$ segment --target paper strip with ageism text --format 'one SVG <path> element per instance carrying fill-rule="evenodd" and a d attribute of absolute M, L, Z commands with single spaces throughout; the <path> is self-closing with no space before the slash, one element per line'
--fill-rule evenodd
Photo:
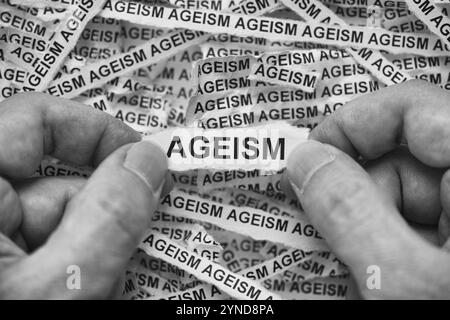
<path fill-rule="evenodd" d="M 205 130 L 198 128 L 176 128 L 168 130 L 145 137 L 145 140 L 153 142 L 162 148 L 168 158 L 170 170 L 183 171 L 201 168 L 206 169 L 220 169 L 231 170 L 240 169 L 247 170 L 260 169 L 277 171 L 285 167 L 289 155 L 298 145 L 307 140 L 309 129 L 299 128 L 286 124 L 270 124 L 262 126 L 237 128 L 213 129 Z"/>

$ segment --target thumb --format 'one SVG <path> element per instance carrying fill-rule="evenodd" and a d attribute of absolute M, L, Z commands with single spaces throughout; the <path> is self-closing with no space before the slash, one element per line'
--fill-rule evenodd
<path fill-rule="evenodd" d="M 430 280 L 429 261 L 436 263 L 440 256 L 438 251 L 426 243 L 410 229 L 397 210 L 394 201 L 388 198 L 371 179 L 369 175 L 351 158 L 336 148 L 312 140 L 301 145 L 293 152 L 288 160 L 287 172 L 293 188 L 312 223 L 324 237 L 334 253 L 347 264 L 358 283 L 362 295 L 366 297 L 380 296 L 387 297 L 404 297 L 405 293 L 416 292 L 418 288 L 432 288 L 431 281 L 440 281 L 435 277 Z M 366 285 L 369 274 L 369 270 L 373 270 L 374 265 L 381 271 L 382 287 L 374 293 Z"/>
<path fill-rule="evenodd" d="M 66 298 L 97 298 L 106 297 L 132 254 L 149 223 L 151 216 L 157 207 L 167 171 L 167 160 L 165 154 L 155 145 L 144 141 L 136 144 L 123 146 L 104 160 L 88 181 L 85 186 L 68 204 L 63 218 L 58 228 L 49 239 L 46 245 L 29 258 L 21 271 L 30 272 L 30 267 L 37 276 L 34 286 L 38 291 L 45 287 L 45 294 L 49 297 Z M 81 290 L 69 290 L 67 285 L 68 267 L 74 265 L 79 269 Z M 28 282 L 29 287 L 33 288 L 33 284 Z"/>

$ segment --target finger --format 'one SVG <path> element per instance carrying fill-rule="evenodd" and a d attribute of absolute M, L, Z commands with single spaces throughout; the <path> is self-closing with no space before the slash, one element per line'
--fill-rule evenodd
<path fill-rule="evenodd" d="M 167 170 L 167 158 L 158 147 L 148 142 L 141 142 L 137 144 L 122 147 L 105 160 L 93 174 L 81 191 L 69 201 L 63 218 L 57 230 L 51 235 L 46 244 L 10 272 L 10 276 L 20 275 L 20 279 L 30 279 L 26 284 L 28 297 L 42 297 L 75 298 L 81 296 L 85 298 L 98 298 L 107 296 L 116 278 L 120 274 L 138 243 L 143 232 L 148 226 L 151 216 L 159 202 L 159 198 Z M 81 290 L 68 290 L 66 286 L 66 268 L 73 265 L 78 266 L 81 273 Z M 10 280 L 5 291 L 13 295 L 23 294 L 14 289 L 14 281 Z"/>
<path fill-rule="evenodd" d="M 68 176 L 58 176 L 56 177 L 41 177 L 21 180 L 14 183 L 14 188 L 18 194 L 23 212 L 20 227 L 20 234 L 25 242 L 28 249 L 32 251 L 43 244 L 58 225 L 63 215 L 65 207 L 69 200 L 85 186 L 86 179 L 82 177 Z M 163 190 L 162 191 L 162 196 L 168 194 L 173 187 L 173 182 L 170 174 L 167 174 Z"/>
<path fill-rule="evenodd" d="M 413 80 L 394 86 L 390 86 L 371 94 L 360 97 L 348 103 L 318 125 L 311 133 L 310 138 L 325 143 L 333 145 L 355 157 L 359 154 L 368 159 L 374 159 L 396 148 L 404 136 L 412 154 L 419 160 L 430 166 L 437 167 L 450 167 L 450 94 L 443 90 L 424 81 Z"/>
<path fill-rule="evenodd" d="M 438 231 L 440 242 L 441 244 L 445 244 L 444 247 L 450 249 L 450 246 L 448 242 L 450 235 L 450 170 L 447 170 L 442 178 L 440 191 L 441 191 L 440 195 L 442 207 L 442 213 L 439 222 Z"/>
<path fill-rule="evenodd" d="M 9 238 L 24 252 L 22 253 L 26 253 L 30 250 L 23 237 L 20 231 L 19 231 L 15 233 Z"/>
<path fill-rule="evenodd" d="M 17 262 L 21 258 L 25 256 L 26 254 L 21 248 L 8 237 L 1 233 L 0 234 L 0 270 L 4 269 L 5 267 L 10 266 Z M 1 272 L 0 274 L 0 281 L 1 279 Z M 0 297 L 2 296 L 0 291 Z"/>
<path fill-rule="evenodd" d="M 406 147 L 401 147 L 375 160 L 367 162 L 364 167 L 374 181 L 386 195 L 396 204 L 397 208 L 408 221 L 428 225 L 437 225 L 441 214 L 440 191 L 441 178 L 444 171 L 441 169 L 436 169 L 425 165 L 413 157 Z M 295 196 L 295 193 L 290 184 L 286 171 L 282 178 L 282 188 L 287 196 Z"/>
<path fill-rule="evenodd" d="M 420 238 L 416 233 L 412 231 L 398 213 L 394 202 L 384 194 L 365 171 L 349 156 L 335 148 L 311 141 L 299 146 L 289 157 L 287 169 L 293 187 L 302 203 L 305 212 L 313 224 L 324 237 L 334 253 L 349 266 L 358 283 L 362 294 L 369 298 L 374 294 L 395 297 L 405 292 L 414 292 L 422 296 L 431 295 L 430 288 L 442 288 L 441 279 L 444 271 L 436 269 L 432 277 L 428 271 L 430 267 L 429 262 L 440 263 L 447 268 L 449 261 L 436 249 Z M 382 270 L 383 286 L 381 290 L 374 293 L 366 288 L 367 267 L 377 265 Z"/>
<path fill-rule="evenodd" d="M 444 172 L 443 170 L 429 167 L 419 161 L 411 155 L 407 148 L 403 147 L 395 150 L 365 165 L 366 170 L 374 181 L 387 196 L 392 198 L 397 205 L 398 209 L 407 220 L 411 222 L 433 226 L 437 226 L 441 214 L 440 191 L 441 178 Z"/>
<path fill-rule="evenodd" d="M 0 178 L 0 232 L 9 237 L 13 235 L 18 229 L 21 223 L 22 217 L 22 210 L 19 198 L 16 192 L 13 188 L 9 182 L 4 179 Z"/>
<path fill-rule="evenodd" d="M 437 225 L 441 213 L 440 194 L 440 180 L 442 176 L 443 170 L 432 168 L 423 164 L 412 156 L 406 148 L 401 148 L 393 151 L 378 159 L 368 162 L 365 166 L 366 170 L 375 182 L 396 204 L 398 209 L 408 221 L 422 224 L 433 225 Z M 287 196 L 291 196 L 295 194 L 291 187 L 286 172 L 282 179 L 282 188 Z"/>
<path fill-rule="evenodd" d="M 44 154 L 48 154 L 65 161 L 80 165 L 96 165 L 113 151 L 122 145 L 140 140 L 139 134 L 123 123 L 107 114 L 76 102 L 38 93 L 22 93 L 14 96 L 0 103 L 0 146 L 2 150 L 0 154 L 0 175 L 13 178 L 23 178 L 32 175 L 37 168 Z"/>
<path fill-rule="evenodd" d="M 450 219 L 448 214 L 443 212 L 442 213 L 439 221 L 438 230 L 438 236 L 439 244 L 442 245 L 445 249 L 450 250 Z"/>
<path fill-rule="evenodd" d="M 22 208 L 22 216 L 20 228 L 20 232 L 27 246 L 31 251 L 42 245 L 47 239 L 50 234 L 55 230 L 61 219 L 66 205 L 71 198 L 82 189 L 86 182 L 86 178 L 69 176 L 65 177 L 42 177 L 22 180 L 14 183 L 14 187 L 18 194 Z"/>

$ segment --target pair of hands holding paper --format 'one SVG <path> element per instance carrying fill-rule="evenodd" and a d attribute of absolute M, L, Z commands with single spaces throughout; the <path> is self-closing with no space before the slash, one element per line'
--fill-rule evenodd
<path fill-rule="evenodd" d="M 147 142 L 139 142 L 139 135 L 122 123 L 106 114 L 75 102 L 34 93 L 15 95 L 0 105 L 0 298 L 108 298 L 114 289 L 117 281 L 159 201 L 167 171 L 167 159 L 159 148 Z M 364 298 L 450 298 L 450 170 L 450 94 L 422 81 L 410 81 L 356 99 L 334 113 L 312 131 L 309 142 L 303 144 L 289 157 L 287 173 L 289 189 L 294 190 L 310 220 L 326 239 L 332 251 L 348 265 Z M 47 177 L 26 179 L 35 172 L 44 154 L 79 165 L 92 165 L 97 168 L 89 179 L 74 177 Z M 74 265 L 81 270 L 81 290 L 67 289 L 68 267 Z M 372 289 L 366 284 L 374 265 L 380 273 L 380 286 Z M 360 155 L 364 160 L 363 166 L 357 160 Z"/>

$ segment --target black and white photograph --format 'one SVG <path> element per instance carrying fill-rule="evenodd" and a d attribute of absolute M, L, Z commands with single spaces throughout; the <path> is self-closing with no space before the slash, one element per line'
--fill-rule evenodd
<path fill-rule="evenodd" d="M 155 316 L 205 318 L 251 316 L 271 318 L 295 317 L 302 304 L 325 310 L 330 300 L 450 300 L 450 0 L 0 0 L 0 301 L 66 300 L 113 300 L 130 311 L 136 303 Z M 143 304 L 130 300 L 154 300 Z"/>

